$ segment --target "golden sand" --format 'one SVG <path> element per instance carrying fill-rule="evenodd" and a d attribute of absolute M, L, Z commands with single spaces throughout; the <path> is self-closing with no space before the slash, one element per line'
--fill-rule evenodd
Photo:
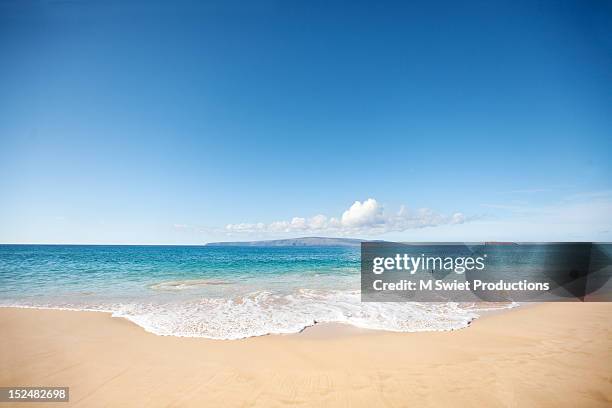
<path fill-rule="evenodd" d="M 70 403 L 54 403 L 50 406 L 113 407 L 273 407 L 277 406 L 348 407 L 421 407 L 425 406 L 522 407 L 608 407 L 612 406 L 612 303 L 557 303 L 527 306 L 479 319 L 466 329 L 452 332 L 406 333 L 372 332 L 338 326 L 318 327 L 298 335 L 270 336 L 231 341 L 156 336 L 125 320 L 102 313 L 0 308 L 0 386 L 70 386 Z M 46 404 L 19 403 L 19 407 L 40 407 Z"/>

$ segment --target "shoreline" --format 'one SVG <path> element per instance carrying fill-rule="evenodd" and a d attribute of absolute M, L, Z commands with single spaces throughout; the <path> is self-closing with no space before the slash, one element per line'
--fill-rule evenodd
<path fill-rule="evenodd" d="M 452 332 L 466 329 L 473 325 L 473 323 L 485 317 L 514 310 L 520 307 L 524 307 L 529 304 L 518 304 L 514 306 L 486 309 L 478 311 L 478 316 L 469 321 L 466 326 L 444 330 L 425 330 L 403 331 L 370 328 L 358 326 L 347 322 L 315 322 L 314 324 L 307 326 L 296 332 L 288 333 L 271 333 L 235 338 L 215 338 L 196 335 L 192 336 L 169 334 L 159 334 L 149 330 L 145 327 L 132 320 L 129 316 L 117 315 L 111 310 L 82 309 L 45 306 L 22 306 L 18 305 L 4 306 L 0 306 L 0 310 L 4 309 L 27 310 L 59 311 L 63 312 L 96 313 L 105 314 L 114 319 L 123 319 L 147 333 L 156 336 L 165 337 L 188 338 L 212 340 L 217 341 L 229 341 L 246 340 L 251 338 L 273 336 L 297 336 L 310 335 L 314 331 L 319 336 L 321 332 L 330 331 L 331 335 L 324 334 L 322 337 L 334 337 L 334 335 L 344 336 L 359 333 L 359 334 L 374 333 L 391 333 L 400 334 L 421 333 Z"/>
<path fill-rule="evenodd" d="M 610 303 L 550 303 L 516 308 L 477 319 L 462 331 L 400 333 L 317 326 L 300 334 L 262 336 L 233 341 L 155 335 L 124 319 L 116 319 L 105 313 L 0 307 L 0 386 L 70 386 L 70 402 L 61 406 L 255 406 L 267 407 L 292 405 L 313 406 L 401 406 L 417 404 L 427 406 L 443 405 L 464 406 L 608 406 L 612 400 L 612 385 L 609 366 L 612 359 L 612 328 L 609 318 L 612 308 Z"/>

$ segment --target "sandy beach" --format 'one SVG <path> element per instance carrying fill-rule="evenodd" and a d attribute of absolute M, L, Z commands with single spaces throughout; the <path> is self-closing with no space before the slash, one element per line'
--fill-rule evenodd
<path fill-rule="evenodd" d="M 527 306 L 479 319 L 466 329 L 452 332 L 404 333 L 375 332 L 335 326 L 311 328 L 300 334 L 268 336 L 231 341 L 156 336 L 125 320 L 104 313 L 0 308 L 0 386 L 70 386 L 70 402 L 52 405 L 89 407 L 106 406 L 199 406 L 248 407 L 301 406 L 331 407 L 416 406 L 531 406 L 606 407 L 612 402 L 612 305 L 608 303 L 558 303 Z M 42 405 L 21 403 L 20 407 Z"/>

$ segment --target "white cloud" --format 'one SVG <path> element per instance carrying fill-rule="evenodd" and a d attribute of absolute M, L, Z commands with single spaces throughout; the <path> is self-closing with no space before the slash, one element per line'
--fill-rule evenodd
<path fill-rule="evenodd" d="M 315 216 L 310 219 L 310 224 L 313 228 L 317 229 L 320 228 L 324 228 L 327 224 L 328 220 L 326 216 L 321 214 Z"/>
<path fill-rule="evenodd" d="M 330 217 L 320 214 L 309 218 L 295 217 L 288 221 L 275 221 L 268 224 L 262 223 L 242 223 L 226 225 L 225 230 L 229 234 L 240 233 L 330 233 L 340 235 L 361 234 L 372 235 L 393 232 L 400 232 L 412 229 L 445 225 L 462 224 L 467 220 L 464 214 L 458 212 L 449 216 L 438 213 L 430 209 L 425 208 L 412 211 L 403 206 L 397 213 L 388 213 L 377 200 L 370 198 L 362 202 L 356 201 L 344 212 L 340 218 Z"/>
<path fill-rule="evenodd" d="M 342 215 L 341 222 L 345 227 L 357 227 L 378 225 L 385 222 L 382 208 L 375 199 L 369 198 L 363 202 L 355 201 L 348 210 L 344 211 Z"/>

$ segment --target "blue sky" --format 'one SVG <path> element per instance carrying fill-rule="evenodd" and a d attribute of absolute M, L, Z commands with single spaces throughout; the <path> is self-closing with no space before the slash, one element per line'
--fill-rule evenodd
<path fill-rule="evenodd" d="M 0 242 L 83 243 L 185 243 L 311 235 L 356 236 L 416 240 L 612 240 L 612 7 L 607 2 L 553 2 L 513 1 L 392 3 L 384 2 L 192 2 L 0 1 L 0 238 Z"/>

